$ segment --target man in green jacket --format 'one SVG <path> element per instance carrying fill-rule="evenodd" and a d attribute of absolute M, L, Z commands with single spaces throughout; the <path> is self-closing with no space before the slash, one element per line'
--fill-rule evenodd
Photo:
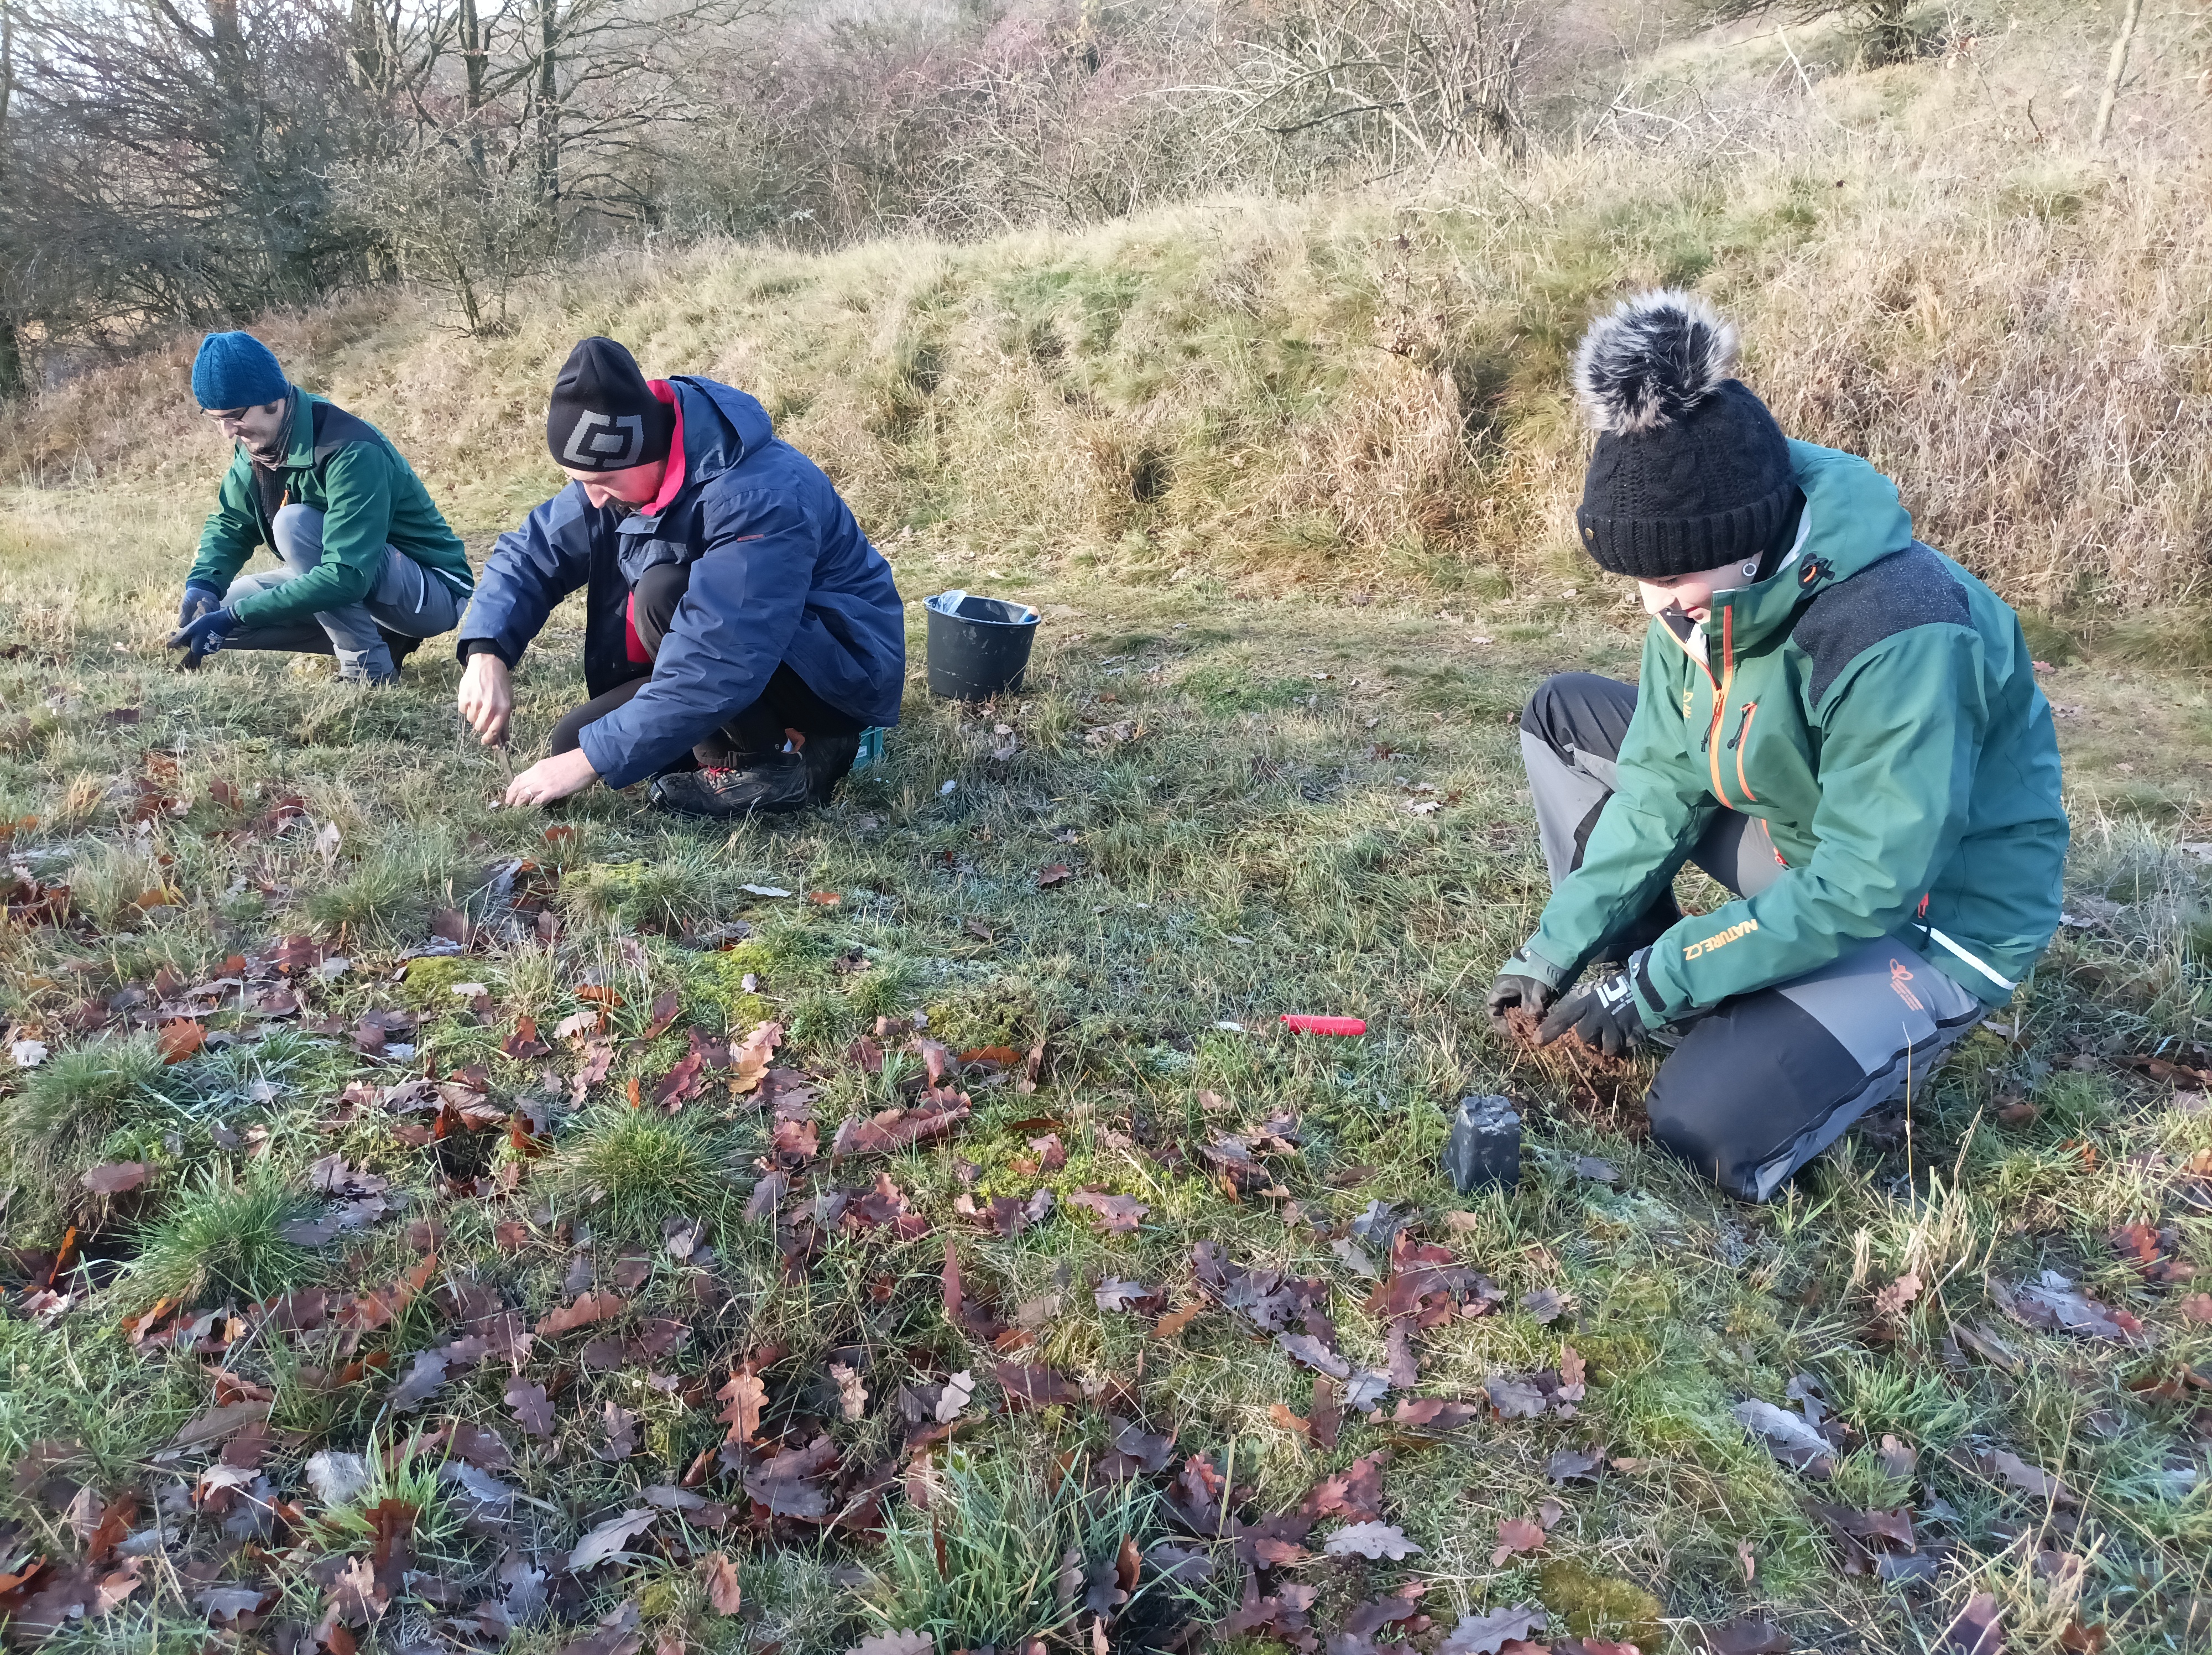
<path fill-rule="evenodd" d="M 1537 932 L 1506 964 L 1487 1001 L 1493 1022 L 1515 1008 L 1545 1015 L 1537 1038 L 1547 1044 L 1569 1032 L 1613 1056 L 1650 1040 L 1672 1047 L 1646 1100 L 1655 1139 L 1739 1196 L 1763 1202 L 1864 1112 L 1921 1080 L 1954 1043 L 2015 990 L 2057 929 L 2068 836 L 2052 716 L 2013 611 L 1960 566 L 1917 542 L 1893 485 L 1862 459 L 1785 439 L 1760 399 L 1735 378 L 1735 332 L 1698 298 L 1663 291 L 1632 300 L 1593 326 L 1577 355 L 1577 391 L 1599 435 L 1577 521 L 1583 546 L 1604 569 L 1636 579 L 1651 617 L 1638 686 L 1581 673 L 1548 679 L 1523 711 L 1522 742 L 1553 891 Z M 1671 893 L 1675 873 L 1692 859 L 1736 896 L 1712 914 L 1683 916 Z M 1626 961 L 1565 995 L 1591 961 Z"/>
<path fill-rule="evenodd" d="M 475 587 L 465 551 L 403 456 L 369 423 L 290 384 L 269 348 L 246 333 L 210 333 L 197 356 L 191 383 L 200 406 L 236 447 L 188 578 L 171 647 L 185 648 L 187 668 L 218 648 L 282 649 L 334 654 L 341 679 L 384 685 L 397 679 L 398 662 L 422 639 L 453 629 Z M 239 579 L 238 572 L 258 545 L 266 545 L 278 557 L 278 569 Z"/>

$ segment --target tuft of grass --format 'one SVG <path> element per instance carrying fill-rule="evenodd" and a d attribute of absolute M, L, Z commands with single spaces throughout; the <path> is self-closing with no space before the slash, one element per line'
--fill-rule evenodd
<path fill-rule="evenodd" d="M 75 1205 L 77 1175 L 90 1163 L 102 1141 L 128 1123 L 135 1110 L 159 1105 L 167 1068 L 151 1035 L 106 1036 L 52 1053 L 24 1080 L 20 1090 L 0 1104 L 0 1153 L 9 1181 L 23 1197 L 17 1214 L 34 1211 L 50 1219 Z"/>
<path fill-rule="evenodd" d="M 699 1218 L 721 1212 L 739 1192 L 735 1161 L 715 1131 L 695 1110 L 670 1117 L 649 1107 L 633 1109 L 620 1101 L 595 1105 L 574 1121 L 552 1169 L 555 1184 L 571 1205 L 588 1211 L 593 1227 L 630 1236 L 657 1237 L 662 1220 L 678 1216 Z"/>
<path fill-rule="evenodd" d="M 924 985 L 921 972 L 912 962 L 897 958 L 878 959 L 854 979 L 848 997 L 854 1014 L 869 1025 L 877 1017 L 896 1017 L 912 1009 L 920 998 Z"/>
<path fill-rule="evenodd" d="M 74 904 L 105 929 L 124 929 L 142 922 L 149 907 L 160 908 L 167 896 L 167 877 L 150 846 L 143 841 L 129 839 L 100 844 L 73 862 L 68 873 Z"/>
<path fill-rule="evenodd" d="M 335 1550 L 360 1550 L 373 1542 L 376 1532 L 366 1514 L 389 1500 L 413 1507 L 416 1516 L 410 1540 L 416 1555 L 434 1562 L 452 1557 L 464 1543 L 466 1512 L 441 1474 L 448 1457 L 423 1450 L 419 1431 L 400 1440 L 395 1433 L 372 1432 L 362 1452 L 368 1478 L 352 1499 L 320 1513 L 320 1524 Z"/>
<path fill-rule="evenodd" d="M 1132 1480 L 1086 1489 L 1079 1468 L 1055 1462 L 1033 1432 L 1001 1443 L 990 1452 L 956 1447 L 933 1477 L 927 1511 L 902 1503 L 890 1520 L 862 1594 L 869 1612 L 885 1628 L 934 1633 L 941 1646 L 1016 1646 L 1028 1638 L 1071 1632 L 1082 1607 L 1080 1593 L 1069 1599 L 1058 1585 L 1063 1563 L 1088 1573 L 1113 1561 L 1127 1541 L 1141 1552 L 1166 1532 L 1159 1494 Z M 1205 1622 L 1218 1608 L 1205 1594 L 1148 1563 L 1129 1602 L 1118 1614 L 1116 1642 L 1146 1647 L 1140 1627 L 1162 1634 L 1186 1622 Z"/>
<path fill-rule="evenodd" d="M 352 867 L 343 877 L 315 885 L 301 906 L 311 925 L 325 934 L 367 933 L 373 936 L 392 937 L 418 934 L 427 922 L 435 886 L 434 875 L 419 855 L 380 849 Z"/>
<path fill-rule="evenodd" d="M 310 1203 L 264 1163 L 256 1162 L 242 1175 L 212 1167 L 166 1195 L 161 1208 L 137 1233 L 137 1254 L 125 1274 L 125 1297 L 140 1305 L 171 1298 L 187 1307 L 224 1299 L 242 1302 L 266 1299 L 314 1280 L 322 1268 L 316 1255 L 284 1239 L 278 1232 L 288 1221 L 305 1215 Z"/>

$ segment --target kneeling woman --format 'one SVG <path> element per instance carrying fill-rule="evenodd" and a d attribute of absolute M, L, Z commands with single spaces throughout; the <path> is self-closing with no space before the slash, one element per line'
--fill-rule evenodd
<path fill-rule="evenodd" d="M 1636 687 L 1584 673 L 1547 680 L 1523 711 L 1522 745 L 1553 891 L 1536 934 L 1507 962 L 1487 1001 L 1494 1022 L 1516 1006 L 1544 1016 L 1541 1041 L 1569 1032 L 1615 1056 L 1650 1038 L 1672 1047 L 1647 1098 L 1654 1137 L 1739 1196 L 1763 1201 L 1865 1112 L 1923 1078 L 1953 1044 L 2011 994 L 2056 931 L 2068 835 L 2053 725 L 2014 612 L 1961 567 L 1917 541 L 1893 485 L 1862 459 L 1786 439 L 1761 401 L 1734 377 L 1736 336 L 1700 299 L 1666 291 L 1635 299 L 1593 326 L 1576 357 L 1577 392 L 1599 435 L 1577 521 L 1583 546 L 1608 572 L 1636 579 L 1651 621 Z M 1735 894 L 1715 913 L 1684 918 L 1670 891 L 1675 873 L 1692 859 Z M 1564 995 L 1591 961 L 1626 961 Z"/>

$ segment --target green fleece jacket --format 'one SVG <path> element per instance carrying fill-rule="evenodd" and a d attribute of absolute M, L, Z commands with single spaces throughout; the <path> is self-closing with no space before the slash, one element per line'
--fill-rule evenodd
<path fill-rule="evenodd" d="M 1767 890 L 1674 925 L 1641 958 L 1635 983 L 1647 1026 L 1818 969 L 1858 941 L 1895 935 L 1989 1004 L 2002 1003 L 2047 945 L 2057 925 L 2068 830 L 2052 717 L 2014 611 L 1961 567 L 1918 543 L 1893 484 L 1862 459 L 1793 441 L 1791 461 L 1807 502 L 1796 547 L 1769 579 L 1718 598 L 1702 628 L 1677 615 L 1654 620 L 1646 637 L 1637 707 L 1620 753 L 1618 788 L 1591 833 L 1583 864 L 1559 885 L 1520 961 L 1554 989 L 1577 974 L 1599 944 L 1647 910 L 1720 809 L 1760 818 L 1785 872 Z"/>
<path fill-rule="evenodd" d="M 220 485 L 218 504 L 206 522 L 188 581 L 223 594 L 257 546 L 274 545 L 270 525 L 281 507 L 298 502 L 324 513 L 320 566 L 272 591 L 240 601 L 234 608 L 241 625 L 276 626 L 362 601 L 380 573 L 384 547 L 390 545 L 445 581 L 464 602 L 474 591 L 474 579 L 465 550 L 404 458 L 380 431 L 366 422 L 305 391 L 297 391 L 287 452 L 275 466 L 258 466 L 241 444 Z"/>

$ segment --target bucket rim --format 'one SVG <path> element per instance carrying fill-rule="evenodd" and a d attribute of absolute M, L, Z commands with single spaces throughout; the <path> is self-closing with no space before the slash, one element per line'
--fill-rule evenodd
<path fill-rule="evenodd" d="M 995 598 L 960 588 L 954 588 L 923 598 L 921 603 L 927 612 L 969 625 L 1016 628 L 1035 626 L 1041 623 L 1042 612 L 1036 605 L 1013 599 Z M 960 614 L 956 606 L 971 599 L 997 604 L 1024 611 L 1016 619 L 1000 619 Z M 948 597 L 956 599 L 955 606 L 945 607 L 941 601 Z"/>

